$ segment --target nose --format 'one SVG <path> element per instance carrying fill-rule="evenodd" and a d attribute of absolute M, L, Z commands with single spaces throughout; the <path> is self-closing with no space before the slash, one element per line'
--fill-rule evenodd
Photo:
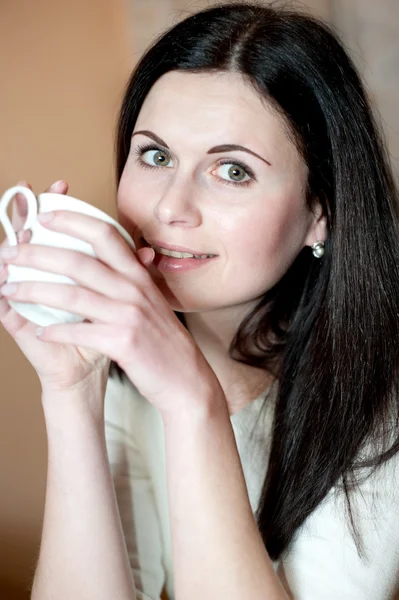
<path fill-rule="evenodd" d="M 201 224 L 202 218 L 199 203 L 198 192 L 192 179 L 180 177 L 181 178 L 173 177 L 154 208 L 154 213 L 157 219 L 162 222 L 169 225 L 178 224 L 183 224 L 193 228 Z"/>

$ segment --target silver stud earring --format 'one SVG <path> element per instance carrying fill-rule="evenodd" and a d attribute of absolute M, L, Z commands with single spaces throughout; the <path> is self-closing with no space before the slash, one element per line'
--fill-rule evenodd
<path fill-rule="evenodd" d="M 321 258 L 324 254 L 324 242 L 322 241 L 316 241 L 312 246 L 313 256 L 317 258 Z"/>

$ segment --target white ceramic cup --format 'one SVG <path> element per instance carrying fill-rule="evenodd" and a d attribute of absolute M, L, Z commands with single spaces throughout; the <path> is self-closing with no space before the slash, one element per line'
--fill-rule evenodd
<path fill-rule="evenodd" d="M 3 226 L 10 246 L 17 245 L 18 241 L 14 230 L 7 213 L 7 207 L 14 196 L 19 193 L 26 197 L 28 208 L 27 217 L 23 226 L 24 230 L 31 230 L 32 235 L 29 243 L 75 250 L 96 257 L 92 245 L 78 238 L 51 230 L 42 226 L 37 219 L 38 213 L 60 210 L 68 210 L 85 214 L 110 223 L 115 227 L 135 252 L 136 248 L 131 237 L 121 225 L 107 214 L 93 206 L 78 199 L 62 194 L 45 192 L 37 196 L 28 188 L 24 186 L 15 186 L 6 190 L 0 201 L 0 222 Z M 59 323 L 68 323 L 84 321 L 85 317 L 62 310 L 38 304 L 16 302 L 8 298 L 8 302 L 13 309 L 28 320 L 38 325 L 43 326 Z M 38 270 L 31 268 L 9 264 L 7 283 L 29 281 L 64 283 L 78 285 L 74 280 L 66 276 Z"/>

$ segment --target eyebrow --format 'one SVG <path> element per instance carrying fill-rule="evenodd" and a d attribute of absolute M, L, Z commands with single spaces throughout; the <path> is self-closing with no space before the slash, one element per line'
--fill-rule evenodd
<path fill-rule="evenodd" d="M 225 152 L 236 151 L 242 151 L 250 154 L 258 158 L 270 166 L 272 166 L 270 162 L 261 156 L 249 149 L 243 146 L 234 144 L 225 144 L 223 145 L 216 146 L 208 150 L 207 154 L 221 153 Z M 132 138 L 136 135 L 141 134 L 146 136 L 152 139 L 157 143 L 168 149 L 170 147 L 161 138 L 154 133 L 148 130 L 142 130 L 132 133 Z"/>

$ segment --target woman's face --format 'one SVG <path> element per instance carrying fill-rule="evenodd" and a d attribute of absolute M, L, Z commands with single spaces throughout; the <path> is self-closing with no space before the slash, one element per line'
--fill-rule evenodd
<path fill-rule="evenodd" d="M 129 155 L 120 182 L 117 198 L 119 221 L 131 234 L 138 248 L 156 241 L 172 246 L 182 246 L 195 253 L 217 255 L 204 261 L 184 258 L 170 260 L 158 253 L 149 272 L 175 311 L 197 312 L 250 306 L 282 277 L 303 247 L 325 237 L 324 220 L 308 211 L 305 201 L 307 168 L 288 135 L 280 116 L 269 106 L 262 102 L 255 92 L 239 75 L 230 73 L 196 74 L 175 71 L 165 75 L 156 82 L 145 100 L 134 128 Z M 169 262 L 169 268 L 161 267 Z"/>

